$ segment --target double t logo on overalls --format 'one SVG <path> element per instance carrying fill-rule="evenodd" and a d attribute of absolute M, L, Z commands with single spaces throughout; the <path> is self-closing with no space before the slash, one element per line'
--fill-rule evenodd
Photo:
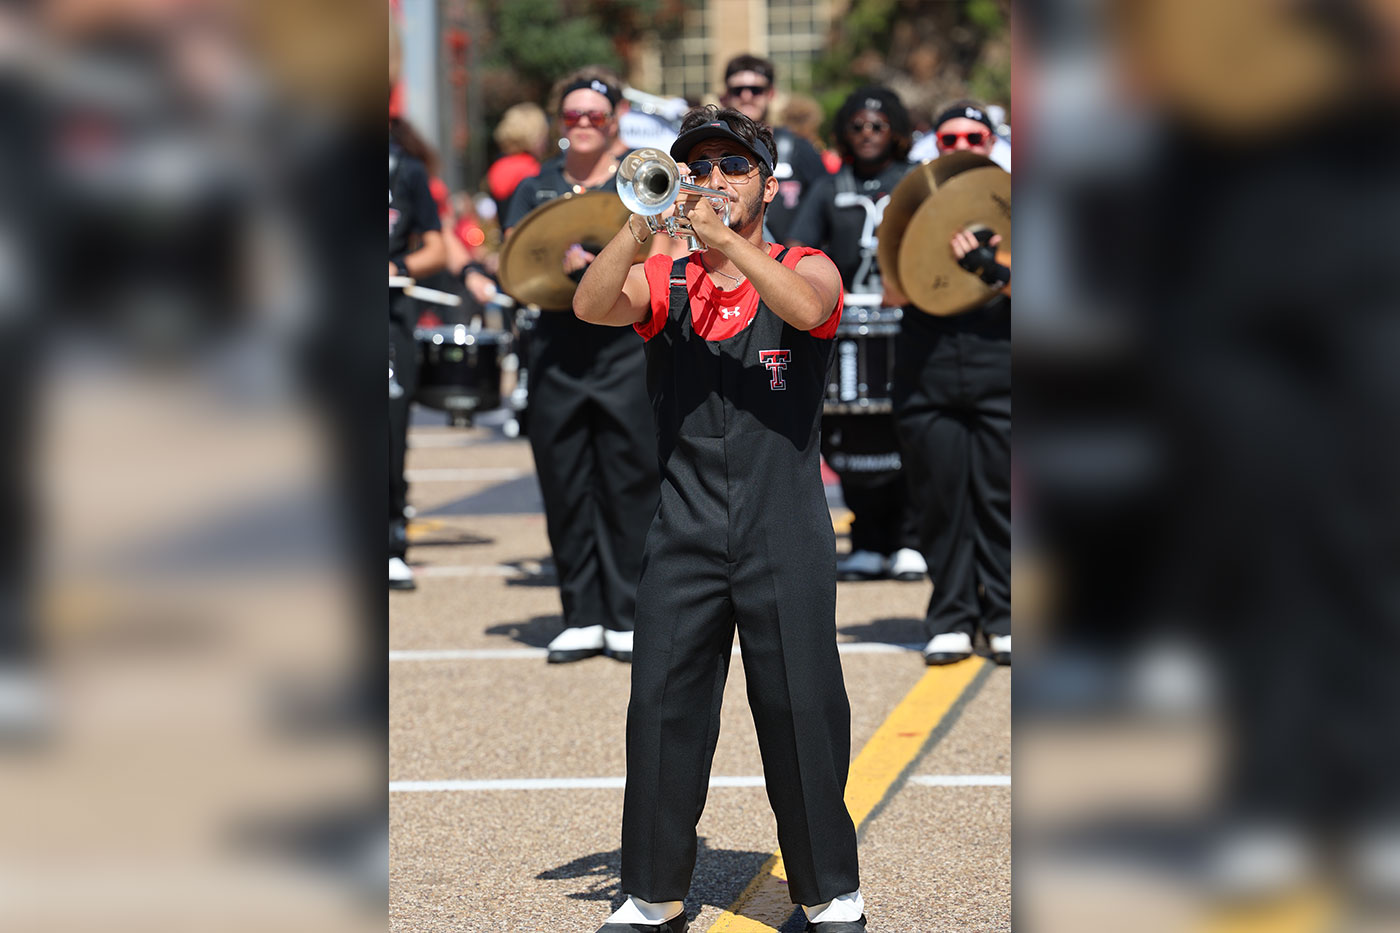
<path fill-rule="evenodd" d="M 761 363 L 771 372 L 770 390 L 786 390 L 786 381 L 781 377 L 791 359 L 791 351 L 787 349 L 759 350 L 759 356 Z"/>

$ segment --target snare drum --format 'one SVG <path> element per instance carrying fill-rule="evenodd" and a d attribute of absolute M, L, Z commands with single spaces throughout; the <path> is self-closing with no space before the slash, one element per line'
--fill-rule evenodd
<path fill-rule="evenodd" d="M 825 414 L 867 414 L 888 413 L 893 410 L 892 391 L 896 341 L 900 332 L 902 309 L 879 307 L 879 296 L 847 295 L 840 323 L 835 334 L 835 358 L 829 375 L 823 410 Z"/>
<path fill-rule="evenodd" d="M 453 421 L 470 421 L 473 414 L 497 408 L 501 405 L 502 360 L 510 351 L 512 341 L 509 332 L 470 329 L 460 323 L 453 326 L 419 329 L 415 334 L 422 357 L 415 400 L 426 406 L 446 411 Z"/>

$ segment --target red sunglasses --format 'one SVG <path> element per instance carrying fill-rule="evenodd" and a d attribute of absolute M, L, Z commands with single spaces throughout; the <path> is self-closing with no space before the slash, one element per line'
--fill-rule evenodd
<path fill-rule="evenodd" d="M 965 139 L 970 146 L 981 146 L 989 134 L 978 131 L 973 131 L 965 133 L 944 133 L 939 135 L 939 141 L 944 148 L 951 148 L 956 146 L 959 139 Z"/>
<path fill-rule="evenodd" d="M 566 110 L 562 112 L 562 119 L 565 126 L 569 128 L 577 127 L 586 117 L 592 126 L 598 126 L 608 121 L 612 117 L 610 113 L 599 111 L 588 111 Z"/>

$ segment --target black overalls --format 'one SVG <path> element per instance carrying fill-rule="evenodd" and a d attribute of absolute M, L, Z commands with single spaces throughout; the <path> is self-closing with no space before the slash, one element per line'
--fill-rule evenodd
<path fill-rule="evenodd" d="M 599 624 L 612 631 L 632 631 L 636 588 L 647 527 L 656 508 L 657 485 L 652 424 L 645 388 L 645 362 L 641 339 L 633 330 L 597 325 L 579 320 L 570 309 L 544 309 L 532 334 L 528 356 L 530 418 L 528 432 L 543 497 L 548 536 L 559 580 L 564 626 L 584 628 Z M 522 181 L 511 201 L 506 224 L 511 227 L 536 207 L 571 190 L 562 174 L 563 157 L 545 162 L 539 176 Z M 595 190 L 616 191 L 614 178 Z"/>
<path fill-rule="evenodd" d="M 761 303 L 750 326 L 725 340 L 706 341 L 693 328 L 682 259 L 673 265 L 669 316 L 662 331 L 647 342 L 648 384 L 656 419 L 662 479 L 660 504 L 647 539 L 639 590 L 627 735 L 627 780 L 623 820 L 622 890 L 652 903 L 686 898 L 698 848 L 695 829 L 705 802 L 736 623 L 770 800 L 794 903 L 816 905 L 859 888 L 855 832 L 843 799 L 850 754 L 850 714 L 835 635 L 835 541 L 819 469 L 819 420 L 833 342 L 792 328 Z"/>

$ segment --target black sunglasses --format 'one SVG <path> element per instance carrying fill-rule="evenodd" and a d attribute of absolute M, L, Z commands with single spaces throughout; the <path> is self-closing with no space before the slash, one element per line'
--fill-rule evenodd
<path fill-rule="evenodd" d="M 862 130 L 867 129 L 877 134 L 885 132 L 890 129 L 890 124 L 882 121 L 861 121 L 857 120 L 852 122 L 849 127 L 850 133 L 859 134 Z"/>
<path fill-rule="evenodd" d="M 689 162 L 688 165 L 692 173 L 699 178 L 709 178 L 716 164 L 719 168 L 726 177 L 743 177 L 749 174 L 755 166 L 747 157 L 736 155 L 728 155 L 715 160 L 704 159 Z"/>
<path fill-rule="evenodd" d="M 729 96 L 737 97 L 742 96 L 743 92 L 747 91 L 754 96 L 758 96 L 767 93 L 771 85 L 739 85 L 737 86 L 727 86 L 727 92 Z"/>

